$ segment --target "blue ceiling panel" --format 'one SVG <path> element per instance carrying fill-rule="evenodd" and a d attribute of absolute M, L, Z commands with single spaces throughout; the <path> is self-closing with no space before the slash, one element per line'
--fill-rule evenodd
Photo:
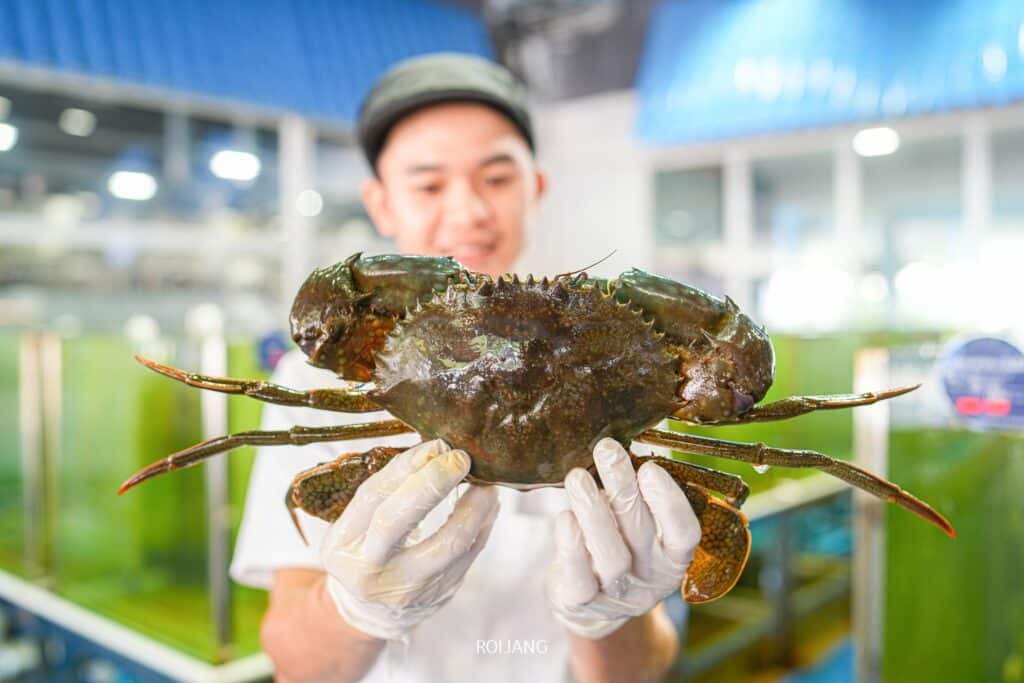
<path fill-rule="evenodd" d="M 639 137 L 654 144 L 677 144 L 865 121 L 874 121 L 966 108 L 996 105 L 1024 99 L 1024 2 L 1018 0 L 704 0 L 670 0 L 660 4 L 653 14 L 637 82 L 640 111 L 637 124 Z"/>
<path fill-rule="evenodd" d="M 486 25 L 474 11 L 426 0 L 148 0 L 3 0 L 0 4 L 0 60 L 204 96 L 301 113 L 322 120 L 351 124 L 363 95 L 381 73 L 397 61 L 419 54 L 443 50 L 494 56 Z"/>

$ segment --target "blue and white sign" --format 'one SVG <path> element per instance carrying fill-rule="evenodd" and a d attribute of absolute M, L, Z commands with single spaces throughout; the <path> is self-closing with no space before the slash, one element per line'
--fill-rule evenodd
<path fill-rule="evenodd" d="M 265 335 L 258 340 L 258 353 L 261 367 L 267 371 L 273 371 L 280 359 L 288 349 L 288 341 L 283 332 L 279 331 L 275 331 Z"/>
<path fill-rule="evenodd" d="M 1024 430 L 1024 354 L 1017 346 L 1003 339 L 983 337 L 972 339 L 958 343 L 937 362 L 945 391 L 958 418 L 973 428 L 989 430 Z"/>

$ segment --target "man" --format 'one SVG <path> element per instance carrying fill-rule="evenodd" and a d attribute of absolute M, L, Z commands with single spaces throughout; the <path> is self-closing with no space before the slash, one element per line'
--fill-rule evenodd
<path fill-rule="evenodd" d="M 410 448 L 369 479 L 333 526 L 302 516 L 310 546 L 302 546 L 280 501 L 292 477 L 303 468 L 376 445 L 413 446 L 419 438 L 408 436 L 263 450 L 256 461 L 232 572 L 241 583 L 273 587 L 261 637 L 282 681 L 461 680 L 472 675 L 484 680 L 579 681 L 657 680 L 670 666 L 678 647 L 675 632 L 659 602 L 678 586 L 700 537 L 699 525 L 684 495 L 663 470 L 650 462 L 635 474 L 622 447 L 607 439 L 595 446 L 595 460 L 606 489 L 600 493 L 591 475 L 578 468 L 566 477 L 565 491 L 549 488 L 526 492 L 468 485 L 453 507 L 444 505 L 470 468 L 467 454 L 435 441 Z M 533 134 L 522 86 L 501 66 L 469 56 L 433 55 L 404 62 L 383 77 L 364 102 L 359 121 L 360 142 L 375 175 L 363 186 L 363 200 L 380 234 L 394 239 L 402 253 L 453 256 L 470 269 L 496 276 L 512 270 L 547 182 L 533 160 Z M 264 414 L 264 429 L 369 421 L 386 417 L 386 413 L 347 415 L 267 404 Z M 293 352 L 282 358 L 273 381 L 297 388 L 343 385 Z M 405 643 L 382 656 L 388 642 Z"/>

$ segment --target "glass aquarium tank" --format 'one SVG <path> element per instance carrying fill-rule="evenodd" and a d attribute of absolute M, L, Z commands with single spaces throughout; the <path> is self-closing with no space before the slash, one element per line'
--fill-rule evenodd
<path fill-rule="evenodd" d="M 219 637 L 210 596 L 209 515 L 203 466 L 182 471 L 175 476 L 158 478 L 119 497 L 118 486 L 137 469 L 203 439 L 199 392 L 147 370 L 132 359 L 139 350 L 176 366 L 195 367 L 198 361 L 198 344 L 184 337 L 155 339 L 144 349 L 123 336 L 95 332 L 64 337 L 21 330 L 0 335 L 2 426 L 0 467 L 0 570 L 27 579 L 74 603 L 205 662 L 217 664 L 259 652 L 259 624 L 266 606 L 266 593 L 230 584 L 229 638 Z M 230 455 L 227 497 L 231 547 L 239 524 L 253 452 L 244 448 Z M 260 367 L 255 340 L 241 339 L 226 345 L 228 375 L 259 378 L 269 375 Z M 241 431 L 259 427 L 259 403 L 231 396 L 228 400 L 228 431 Z M 48 351 L 34 353 L 33 341 L 43 337 Z M 42 424 L 32 424 L 32 406 L 47 402 L 36 417 Z M 29 461 L 43 462 L 37 473 Z"/>
<path fill-rule="evenodd" d="M 743 509 L 751 518 L 752 547 L 749 562 L 736 588 L 718 601 L 689 607 L 684 645 L 674 679 L 705 682 L 774 680 L 792 670 L 808 666 L 847 643 L 851 628 L 852 551 L 852 488 L 817 470 L 774 467 L 759 472 L 748 463 L 677 453 L 675 457 L 743 476 L 752 493 Z M 826 336 L 771 335 L 776 354 L 776 378 L 763 403 L 790 396 L 847 393 L 854 390 L 854 364 L 858 351 L 867 347 L 899 345 L 912 341 L 927 342 L 942 338 L 938 333 L 894 335 L 854 333 Z M 670 423 L 673 429 L 715 438 L 746 442 L 762 442 L 775 447 L 814 450 L 845 461 L 854 458 L 854 413 L 862 408 L 813 412 L 788 420 L 719 427 L 696 427 Z M 907 517 L 912 534 L 928 533 L 928 527 L 901 509 L 891 514 Z M 911 481 L 904 482 L 895 471 L 892 479 L 913 490 Z"/>
<path fill-rule="evenodd" d="M 885 512 L 884 558 L 880 559 L 884 584 L 880 672 L 883 681 L 932 680 L 985 681 L 1012 683 L 1024 681 L 1024 503 L 1024 434 L 1012 431 L 982 431 L 956 418 L 950 402 L 939 387 L 935 362 L 944 350 L 932 345 L 891 350 L 888 370 L 897 382 L 924 380 L 927 386 L 914 399 L 892 405 L 888 442 L 889 477 L 945 513 L 957 532 L 956 540 L 922 529 L 916 518 L 891 509 Z"/>

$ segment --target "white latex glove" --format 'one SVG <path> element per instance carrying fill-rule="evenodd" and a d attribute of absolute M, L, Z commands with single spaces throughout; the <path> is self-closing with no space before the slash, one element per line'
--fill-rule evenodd
<path fill-rule="evenodd" d="M 451 449 L 445 442 L 437 440 L 415 446 L 401 453 L 362 484 L 342 515 L 329 527 L 321 547 L 321 558 L 328 575 L 328 589 L 341 616 L 354 628 L 381 639 L 402 639 L 413 627 L 436 612 L 455 594 L 468 568 L 485 545 L 499 508 L 495 487 L 471 486 L 459 499 L 448 519 L 433 535 L 411 546 L 405 541 L 423 519 L 463 480 L 470 468 L 470 459 L 464 451 Z"/>
<path fill-rule="evenodd" d="M 571 509 L 561 512 L 556 521 L 557 554 L 546 575 L 546 592 L 557 619 L 573 633 L 591 639 L 603 638 L 622 626 L 629 618 L 645 614 L 679 587 L 700 540 L 700 525 L 684 493 L 665 470 L 653 462 L 644 463 L 635 473 L 628 454 L 617 441 L 606 437 L 594 447 L 594 460 L 605 490 L 599 490 L 593 477 L 585 470 L 576 468 L 567 475 L 565 482 Z"/>

